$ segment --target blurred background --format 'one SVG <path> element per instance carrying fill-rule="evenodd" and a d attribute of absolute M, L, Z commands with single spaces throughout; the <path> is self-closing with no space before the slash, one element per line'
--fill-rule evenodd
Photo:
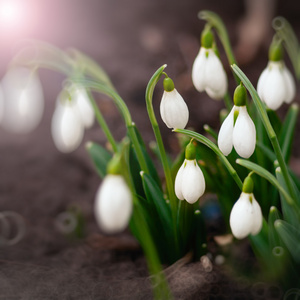
<path fill-rule="evenodd" d="M 209 99 L 205 93 L 199 94 L 194 88 L 190 77 L 193 61 L 199 51 L 199 39 L 204 23 L 197 18 L 198 10 L 211 10 L 219 14 L 227 27 L 240 66 L 255 86 L 259 75 L 267 64 L 268 47 L 273 35 L 270 21 L 277 15 L 282 15 L 291 23 L 299 38 L 300 22 L 300 4 L 293 0 L 224 1 L 220 0 L 143 0 L 0 0 L 0 77 L 4 76 L 10 61 L 20 48 L 24 39 L 35 39 L 48 42 L 62 49 L 77 48 L 98 62 L 107 72 L 118 91 L 130 108 L 134 120 L 148 143 L 154 138 L 147 116 L 144 98 L 145 88 L 154 71 L 163 64 L 169 64 L 166 70 L 190 108 L 190 125 L 201 133 L 206 122 L 218 131 L 219 125 L 218 112 L 225 104 Z M 56 99 L 62 87 L 63 76 L 46 70 L 39 71 L 45 98 L 45 110 L 40 126 L 31 133 L 24 135 L 11 134 L 0 128 L 0 211 L 15 211 L 22 216 L 26 225 L 26 235 L 19 244 L 9 248 L 0 246 L 0 263 L 3 271 L 0 275 L 0 289 L 10 295 L 19 295 L 25 290 L 29 299 L 50 299 L 51 284 L 58 284 L 59 278 L 38 267 L 26 277 L 23 273 L 28 271 L 21 263 L 27 263 L 55 268 L 74 279 L 73 285 L 69 286 L 71 294 L 76 292 L 79 300 L 81 292 L 74 287 L 74 283 L 82 279 L 81 275 L 65 273 L 61 266 L 79 271 L 84 269 L 87 274 L 91 265 L 102 266 L 102 271 L 113 272 L 106 265 L 115 260 L 110 257 L 91 261 L 91 257 L 99 255 L 80 248 L 81 257 L 71 249 L 54 225 L 58 214 L 65 211 L 71 203 L 78 205 L 87 220 L 86 235 L 98 232 L 93 216 L 93 206 L 94 196 L 100 182 L 84 149 L 84 143 L 89 139 L 105 145 L 105 137 L 97 125 L 85 132 L 84 142 L 76 151 L 70 154 L 61 154 L 55 147 L 51 137 L 50 127 Z M 121 139 L 125 133 L 124 125 L 113 105 L 100 95 L 94 95 L 117 139 Z M 157 115 L 168 150 L 175 154 L 178 146 L 176 140 Z M 44 284 L 44 290 L 39 292 L 33 289 L 33 283 L 39 280 L 41 274 L 50 276 Z M 162 92 L 162 84 L 159 84 L 155 93 L 154 104 L 157 110 Z M 234 83 L 230 68 L 226 66 L 229 76 L 230 93 L 234 91 Z M 102 278 L 99 270 L 93 270 L 95 278 Z M 221 59 L 226 63 L 224 52 L 220 49 Z M 294 156 L 299 158 L 300 152 L 299 146 Z M 11 288 L 17 284 L 20 288 L 13 292 Z M 299 102 L 299 91 L 295 101 Z M 89 282 L 85 282 L 87 289 Z"/>

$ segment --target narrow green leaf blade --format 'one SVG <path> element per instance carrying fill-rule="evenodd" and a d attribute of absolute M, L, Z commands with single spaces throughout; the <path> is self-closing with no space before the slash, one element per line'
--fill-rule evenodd
<path fill-rule="evenodd" d="M 87 142 L 86 146 L 86 150 L 87 150 L 90 156 L 98 174 L 103 179 L 106 174 L 106 170 L 107 164 L 110 160 L 112 156 L 110 152 L 108 152 L 105 148 L 100 145 L 93 142 Z"/>
<path fill-rule="evenodd" d="M 275 228 L 279 234 L 281 238 L 291 254 L 295 262 L 300 263 L 300 231 L 293 226 L 287 222 L 282 220 L 277 220 L 275 223 Z"/>

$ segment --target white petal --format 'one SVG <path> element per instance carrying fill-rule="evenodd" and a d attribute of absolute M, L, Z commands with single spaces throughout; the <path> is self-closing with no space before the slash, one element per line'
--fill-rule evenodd
<path fill-rule="evenodd" d="M 78 113 L 80 117 L 83 124 L 84 124 L 85 128 L 90 128 L 94 123 L 95 116 L 94 111 L 88 96 L 86 90 L 82 88 L 75 87 L 74 91 L 72 91 L 72 101 L 74 101 L 78 110 Z"/>
<path fill-rule="evenodd" d="M 223 98 L 227 90 L 228 83 L 227 82 L 227 76 L 220 60 L 217 55 L 216 55 L 212 49 L 208 49 L 209 53 L 205 67 L 205 89 L 209 96 L 214 99 L 218 100 Z"/>
<path fill-rule="evenodd" d="M 222 153 L 227 156 L 227 155 L 231 153 L 233 145 L 232 138 L 234 122 L 234 112 L 237 108 L 234 106 L 231 111 L 222 124 L 222 125 L 219 132 L 218 139 L 218 146 Z"/>
<path fill-rule="evenodd" d="M 263 91 L 265 84 L 266 78 L 267 78 L 269 74 L 269 70 L 268 65 L 263 71 L 260 76 L 258 80 L 257 87 L 257 92 L 262 101 L 264 102 L 263 95 Z"/>
<path fill-rule="evenodd" d="M 132 196 L 130 191 L 125 181 L 122 176 L 118 175 L 107 175 L 103 181 L 102 185 L 100 186 L 96 195 L 95 208 L 95 216 L 99 226 L 106 233 L 110 234 L 119 232 L 124 230 L 127 226 L 132 213 Z"/>
<path fill-rule="evenodd" d="M 264 85 L 262 88 L 262 92 L 261 97 L 262 99 L 270 109 L 275 110 L 279 108 L 282 104 L 285 98 L 286 92 L 286 88 L 284 82 L 283 74 L 281 71 L 281 63 L 279 62 L 270 62 L 268 66 L 269 70 L 268 76 L 266 77 L 264 81 Z"/>
<path fill-rule="evenodd" d="M 188 121 L 189 115 L 188 107 L 183 99 L 176 89 L 175 89 L 170 92 L 164 91 L 162 99 L 160 105 L 160 111 L 162 119 L 169 128 L 175 128 L 184 129 Z"/>
<path fill-rule="evenodd" d="M 197 160 L 185 160 L 186 164 L 186 165 L 183 171 L 182 178 L 182 188 L 181 186 L 183 196 L 185 200 L 191 204 L 195 203 L 203 194 L 205 190 L 205 182 L 203 174 L 201 170 L 196 161 Z"/>
<path fill-rule="evenodd" d="M 65 153 L 73 151 L 79 146 L 83 138 L 84 131 L 84 127 L 79 116 L 74 104 L 67 100 L 66 102 L 57 101 L 57 105 L 54 112 L 52 119 L 51 127 L 51 131 L 54 143 L 58 150 Z"/>
<path fill-rule="evenodd" d="M 44 100 L 42 88 L 40 81 L 36 73 L 29 69 L 23 68 L 13 68 L 8 71 L 2 80 L 3 95 L 4 99 L 2 125 L 6 130 L 17 133 L 28 133 L 36 128 L 40 122 L 44 111 Z"/>
<path fill-rule="evenodd" d="M 179 169 L 176 176 L 175 181 L 174 187 L 175 189 L 175 193 L 178 199 L 183 200 L 184 200 L 184 198 L 182 192 L 182 185 L 183 173 L 186 160 L 185 160 Z"/>
<path fill-rule="evenodd" d="M 261 208 L 258 203 L 254 197 L 253 193 L 252 195 L 252 199 L 253 215 L 252 223 L 251 234 L 254 235 L 258 234 L 261 230 L 263 221 L 263 218 Z"/>
<path fill-rule="evenodd" d="M 233 235 L 238 239 L 242 239 L 244 238 L 251 233 L 252 228 L 253 224 L 253 208 L 249 199 L 250 194 L 242 193 L 240 197 L 234 205 L 231 211 L 230 218 L 230 225 Z"/>
<path fill-rule="evenodd" d="M 236 151 L 241 157 L 245 158 L 249 158 L 253 153 L 255 149 L 256 141 L 256 131 L 255 126 L 247 111 L 246 106 L 241 106 L 239 112 L 233 131 L 232 139 L 234 147 Z"/>
<path fill-rule="evenodd" d="M 285 97 L 284 101 L 287 103 L 289 103 L 295 98 L 296 92 L 296 88 L 294 79 L 291 73 L 286 67 L 285 64 L 282 70 L 285 86 Z"/>
<path fill-rule="evenodd" d="M 207 59 L 206 56 L 207 49 L 201 47 L 197 56 L 193 64 L 192 71 L 192 80 L 194 85 L 196 89 L 200 92 L 204 91 L 205 87 L 205 67 Z"/>

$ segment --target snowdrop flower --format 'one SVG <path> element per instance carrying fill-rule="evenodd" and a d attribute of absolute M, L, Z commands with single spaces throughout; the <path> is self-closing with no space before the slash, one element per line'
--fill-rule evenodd
<path fill-rule="evenodd" d="M 129 222 L 132 213 L 133 205 L 132 194 L 124 178 L 120 173 L 121 168 L 120 161 L 120 156 L 115 156 L 110 162 L 108 166 L 108 173 L 99 188 L 96 195 L 95 208 L 95 214 L 96 220 L 100 228 L 106 233 L 110 234 L 120 232 L 126 228 Z"/>
<path fill-rule="evenodd" d="M 94 123 L 95 117 L 94 111 L 88 95 L 86 90 L 82 87 L 76 85 L 76 86 L 71 87 L 71 96 L 77 108 L 81 121 L 83 124 L 85 128 L 91 128 Z"/>
<path fill-rule="evenodd" d="M 218 146 L 222 153 L 226 156 L 231 153 L 233 146 L 238 154 L 239 155 L 244 158 L 249 158 L 253 153 L 255 149 L 256 141 L 256 131 L 255 126 L 252 120 L 248 114 L 247 109 L 245 105 L 246 95 L 246 89 L 241 85 L 236 88 L 234 95 L 234 100 L 235 104 L 227 117 L 224 121 L 220 129 L 218 137 Z M 236 122 L 235 120 L 236 114 L 237 115 Z"/>
<path fill-rule="evenodd" d="M 24 134 L 30 132 L 36 128 L 40 122 L 44 111 L 44 100 L 42 88 L 40 81 L 35 71 L 22 67 L 16 67 L 11 69 L 6 73 L 1 82 L 3 97 L 1 108 L 2 112 L 1 125 L 7 130 L 11 132 Z"/>
<path fill-rule="evenodd" d="M 67 153 L 75 150 L 80 144 L 83 138 L 84 130 L 84 126 L 82 122 L 75 103 L 69 98 L 67 92 L 63 91 L 58 97 L 57 103 L 52 119 L 51 127 L 51 131 L 54 143 L 58 150 L 62 152 Z"/>
<path fill-rule="evenodd" d="M 270 45 L 269 58 L 269 62 L 267 66 L 262 73 L 259 78 L 257 86 L 257 91 L 262 101 L 266 103 L 267 107 L 273 110 L 278 109 L 284 102 L 289 104 L 294 98 L 296 93 L 296 89 L 295 82 L 291 73 L 287 68 L 282 58 L 282 46 L 275 41 Z"/>
<path fill-rule="evenodd" d="M 164 122 L 168 128 L 175 128 L 184 129 L 188 121 L 189 113 L 187 105 L 182 97 L 174 87 L 173 80 L 168 77 L 164 79 L 164 91 L 160 105 L 160 111 L 161 117 Z"/>
<path fill-rule="evenodd" d="M 210 30 L 204 30 L 201 40 L 202 45 L 196 58 L 193 64 L 192 71 L 192 80 L 195 87 L 199 92 L 205 91 L 210 97 L 216 100 L 222 99 L 225 95 L 228 86 L 227 77 L 226 73 L 219 58 L 214 51 L 214 49 L 212 48 L 214 40 L 213 36 Z"/>
<path fill-rule="evenodd" d="M 257 87 L 257 91 L 262 101 L 266 103 L 267 107 L 273 110 L 277 110 L 284 102 L 289 104 L 294 98 L 296 93 L 296 89 L 295 82 L 290 71 L 288 70 L 283 61 L 269 61 L 268 66 L 264 70 L 260 76 L 258 82 Z"/>
<path fill-rule="evenodd" d="M 175 181 L 175 193 L 179 200 L 183 200 L 185 199 L 188 203 L 193 204 L 202 196 L 205 191 L 205 180 L 202 172 L 196 160 L 195 147 L 192 140 L 186 148 L 186 157 L 176 176 Z"/>
<path fill-rule="evenodd" d="M 262 213 L 261 209 L 252 192 L 253 190 L 253 183 L 251 177 L 248 176 L 244 182 L 243 191 L 240 196 L 240 197 L 234 205 L 231 211 L 230 218 L 230 225 L 233 235 L 238 239 L 242 239 L 250 234 L 255 235 L 259 233 L 262 227 L 263 219 Z M 250 181 L 250 188 L 245 186 L 245 181 Z M 251 181 L 252 183 L 252 189 L 251 186 Z"/>

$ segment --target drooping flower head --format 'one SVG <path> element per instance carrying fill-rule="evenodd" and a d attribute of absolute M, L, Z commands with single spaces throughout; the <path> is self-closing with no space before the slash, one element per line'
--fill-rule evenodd
<path fill-rule="evenodd" d="M 160 105 L 160 111 L 161 117 L 164 122 L 168 128 L 174 128 L 184 129 L 188 121 L 189 117 L 189 113 L 187 105 L 182 97 L 175 88 L 172 79 L 167 76 L 164 80 L 164 91 Z"/>
<path fill-rule="evenodd" d="M 60 152 L 66 153 L 74 151 L 80 144 L 83 138 L 84 132 L 84 127 L 75 102 L 73 101 L 68 92 L 64 90 L 58 96 L 56 105 L 51 124 L 51 131 L 53 140 L 55 145 Z"/>
<path fill-rule="evenodd" d="M 201 46 L 198 54 L 193 64 L 192 73 L 192 80 L 195 87 L 199 92 L 205 91 L 211 98 L 217 100 L 222 99 L 227 91 L 228 84 L 227 80 L 227 76 L 222 64 L 219 58 L 216 54 L 213 48 L 214 40 L 213 34 L 210 29 L 206 27 L 202 33 L 201 42 Z"/>
<path fill-rule="evenodd" d="M 250 234 L 255 235 L 259 233 L 262 227 L 263 218 L 261 209 L 253 194 L 253 181 L 249 175 L 245 180 L 243 186 L 243 190 L 240 197 L 234 205 L 231 211 L 230 218 L 230 225 L 233 235 L 238 239 L 242 239 Z"/>
<path fill-rule="evenodd" d="M 99 187 L 96 195 L 95 204 L 95 209 L 94 209 L 96 221 L 103 232 L 110 234 L 121 232 L 127 227 L 132 213 L 133 205 L 132 194 L 124 178 L 121 174 L 120 163 L 120 156 L 116 155 L 109 164 L 107 169 L 108 175 L 106 175 L 102 183 Z"/>
<path fill-rule="evenodd" d="M 14 67 L 7 71 L 1 82 L 3 96 L 0 95 L 2 99 L 1 104 L 1 125 L 7 130 L 11 132 L 25 134 L 30 132 L 38 126 L 42 118 L 44 107 L 44 99 L 42 87 L 36 71 L 22 67 Z"/>
<path fill-rule="evenodd" d="M 296 89 L 295 82 L 291 73 L 287 68 L 283 60 L 283 51 L 281 43 L 274 38 L 271 44 L 269 52 L 269 61 L 267 66 L 262 73 L 259 78 L 257 86 L 257 90 L 258 94 L 263 102 L 265 102 L 266 106 L 271 109 L 274 110 L 278 109 L 284 102 L 289 104 L 294 98 L 296 93 Z"/>
<path fill-rule="evenodd" d="M 193 145 L 193 139 L 186 148 L 185 159 L 176 176 L 175 181 L 175 193 L 179 200 L 185 200 L 191 204 L 195 203 L 203 194 L 205 191 L 205 180 L 202 172 L 196 160 L 196 149 L 194 143 Z"/>
<path fill-rule="evenodd" d="M 256 141 L 256 131 L 255 126 L 252 120 L 248 114 L 246 106 L 246 101 L 247 93 L 245 88 L 241 83 L 236 89 L 234 93 L 234 102 L 235 104 L 227 117 L 222 124 L 219 132 L 218 139 L 218 146 L 224 155 L 229 155 L 234 147 L 236 151 L 241 157 L 245 158 L 249 158 L 253 153 L 255 149 Z"/>

